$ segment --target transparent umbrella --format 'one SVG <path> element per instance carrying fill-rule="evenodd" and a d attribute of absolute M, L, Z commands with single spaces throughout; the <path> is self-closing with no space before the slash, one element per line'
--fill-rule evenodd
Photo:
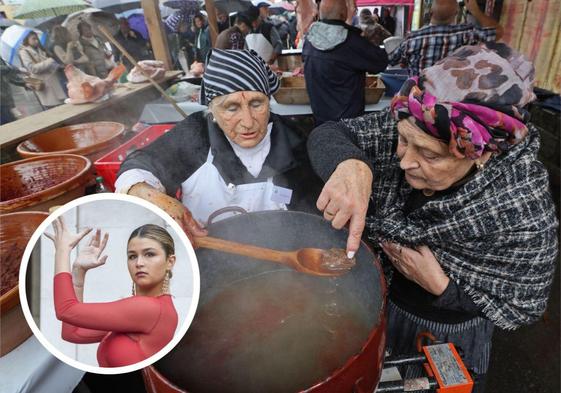
<path fill-rule="evenodd" d="M 97 27 L 99 25 L 103 26 L 114 35 L 119 29 L 119 22 L 115 15 L 95 8 L 91 8 L 86 10 L 68 15 L 62 25 L 67 28 L 76 40 L 79 36 L 77 27 L 80 22 L 84 21 L 90 24 L 95 35 L 100 37 L 104 37 Z"/>
<path fill-rule="evenodd" d="M 63 22 L 65 18 L 65 15 L 60 15 L 62 16 L 52 17 L 41 18 L 27 19 L 23 24 L 24 26 L 34 28 L 46 32 L 50 31 L 52 27 Z"/>
<path fill-rule="evenodd" d="M 141 3 L 140 0 L 92 0 L 91 5 L 95 8 L 101 9 L 104 11 L 112 13 L 121 13 L 130 10 L 136 9 L 141 7 Z"/>
<path fill-rule="evenodd" d="M 62 15 L 67 15 L 90 7 L 82 0 L 25 0 L 18 9 L 14 17 L 17 19 L 30 19 L 39 18 L 54 17 Z"/>

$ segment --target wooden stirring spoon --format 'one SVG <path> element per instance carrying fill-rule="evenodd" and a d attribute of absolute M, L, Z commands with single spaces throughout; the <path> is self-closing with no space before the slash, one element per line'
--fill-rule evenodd
<path fill-rule="evenodd" d="M 320 276 L 338 276 L 347 272 L 355 266 L 355 258 L 348 259 L 345 254 L 345 250 L 341 249 L 332 249 L 326 250 L 315 248 L 303 248 L 293 251 L 282 251 L 246 244 L 206 236 L 204 237 L 195 237 L 195 244 L 199 247 L 236 254 L 258 259 L 271 261 L 286 265 L 300 272 Z"/>

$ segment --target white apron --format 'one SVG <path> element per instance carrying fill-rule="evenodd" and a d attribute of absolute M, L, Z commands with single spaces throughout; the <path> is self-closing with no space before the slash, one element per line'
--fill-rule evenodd
<path fill-rule="evenodd" d="M 182 202 L 191 212 L 194 218 L 205 226 L 209 216 L 218 209 L 231 206 L 241 207 L 248 212 L 271 210 L 286 210 L 286 203 L 275 202 L 273 196 L 276 187 L 273 183 L 272 178 L 268 178 L 266 182 L 253 183 L 236 185 L 225 183 L 218 170 L 213 164 L 213 156 L 210 149 L 206 162 L 182 184 Z M 216 221 L 226 218 L 233 214 L 224 214 L 217 217 Z"/>

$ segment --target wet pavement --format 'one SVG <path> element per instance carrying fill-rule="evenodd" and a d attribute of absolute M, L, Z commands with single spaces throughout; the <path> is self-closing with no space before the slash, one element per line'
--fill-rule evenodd
<path fill-rule="evenodd" d="M 493 339 L 493 346 L 485 393 L 557 393 L 561 392 L 560 381 L 560 287 L 559 262 L 555 281 L 553 285 L 547 310 L 543 318 L 533 325 L 524 327 L 514 331 L 503 331 L 496 329 Z"/>

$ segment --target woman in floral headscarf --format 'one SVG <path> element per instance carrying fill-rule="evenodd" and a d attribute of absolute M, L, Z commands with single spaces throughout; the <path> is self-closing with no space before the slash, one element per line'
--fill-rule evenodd
<path fill-rule="evenodd" d="M 547 171 L 537 159 L 539 132 L 528 121 L 523 107 L 535 98 L 532 89 L 534 71 L 532 64 L 503 44 L 464 47 L 423 72 L 421 77 L 408 80 L 387 110 L 358 118 L 323 124 L 310 135 L 308 147 L 314 169 L 327 182 L 316 204 L 335 228 L 340 228 L 350 221 L 350 233 L 347 250 L 351 255 L 358 249 L 363 231 L 379 250 L 386 269 L 389 286 L 387 346 L 394 354 L 415 352 L 415 341 L 419 332 L 430 331 L 438 341 L 452 342 L 463 349 L 465 362 L 476 376 L 476 391 L 483 391 L 484 376 L 488 367 L 493 326 L 511 330 L 536 321 L 545 310 L 554 272 L 557 253 L 557 219 L 550 195 Z M 415 376 L 410 367 L 405 376 Z"/>

